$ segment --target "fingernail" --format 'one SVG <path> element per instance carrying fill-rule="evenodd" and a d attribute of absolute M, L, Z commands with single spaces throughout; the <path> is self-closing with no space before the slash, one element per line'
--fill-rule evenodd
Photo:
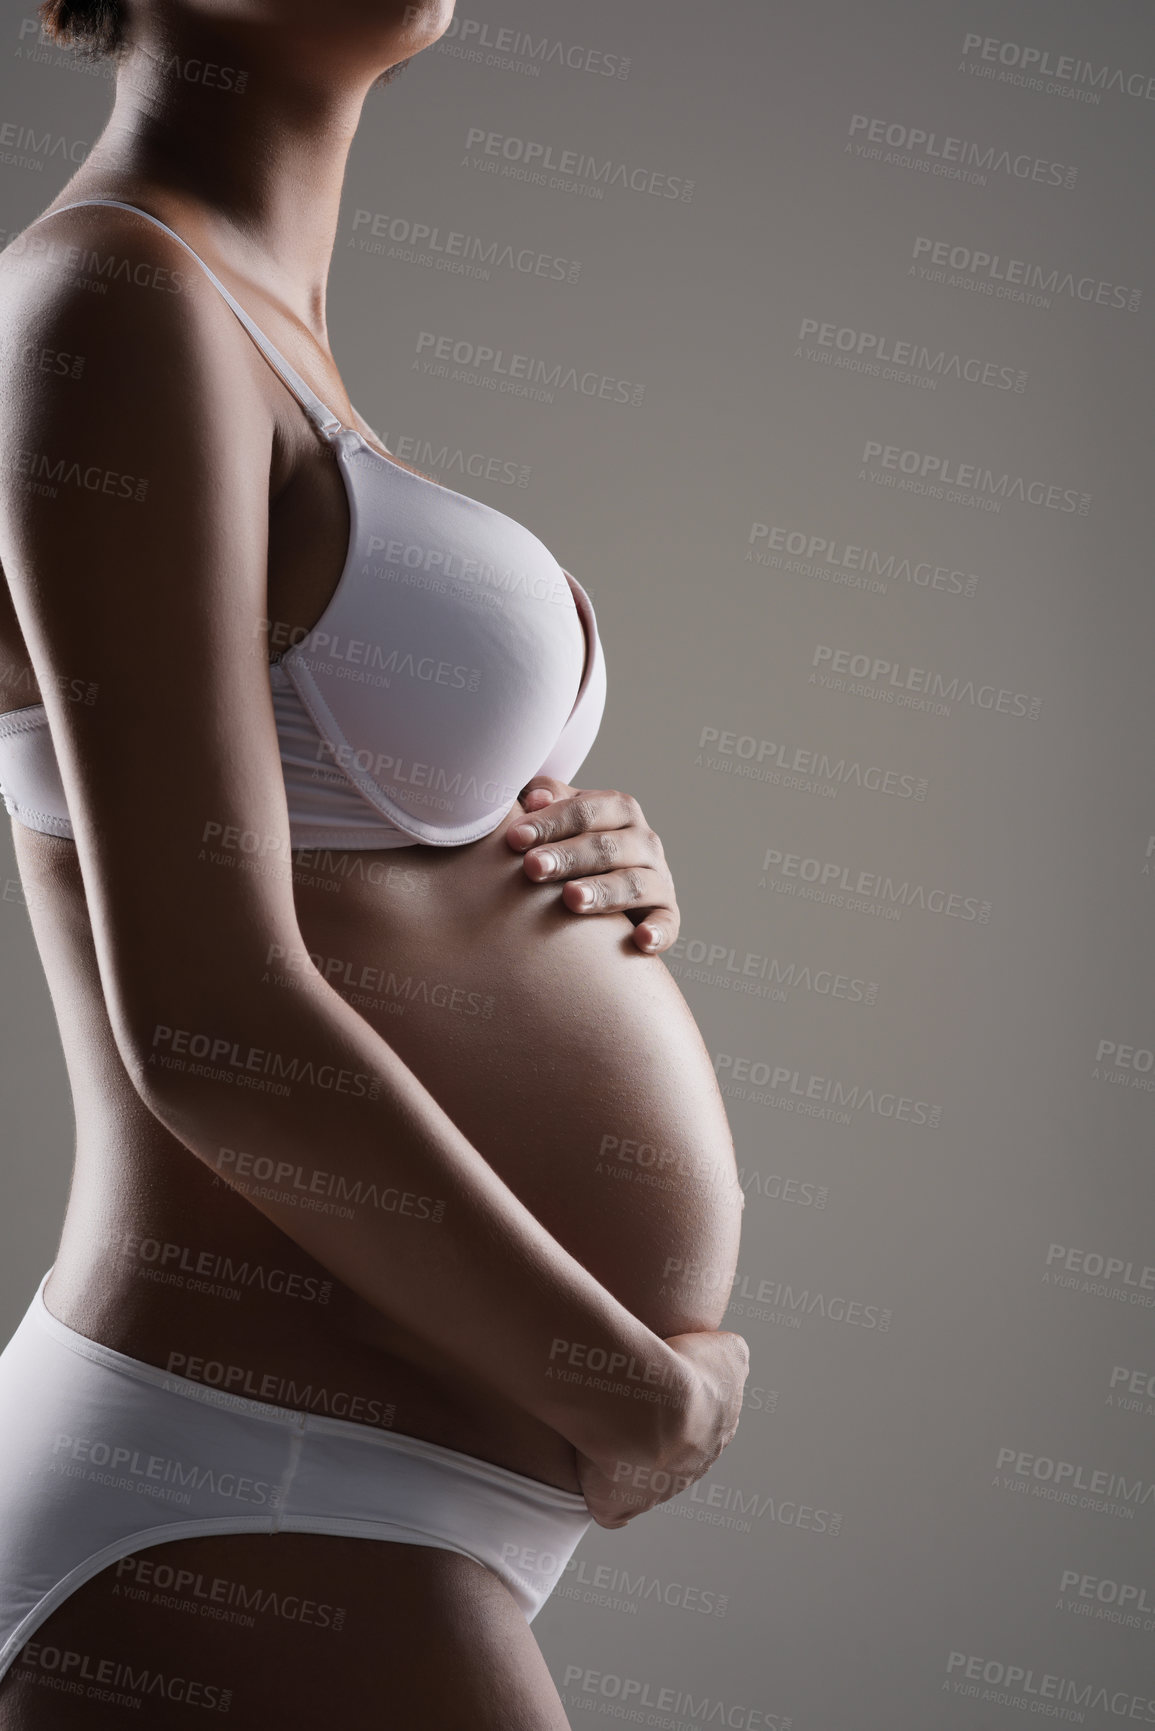
<path fill-rule="evenodd" d="M 545 852 L 534 856 L 538 862 L 542 875 L 547 876 L 553 874 L 557 867 L 557 858 L 550 852 Z"/>
<path fill-rule="evenodd" d="M 644 940 L 647 947 L 654 947 L 660 944 L 664 941 L 664 934 L 661 928 L 651 927 L 645 927 Z"/>
<path fill-rule="evenodd" d="M 588 905 L 593 899 L 593 892 L 588 886 L 582 885 L 578 885 L 577 890 L 578 900 L 580 905 Z"/>
<path fill-rule="evenodd" d="M 516 843 L 528 845 L 537 839 L 539 832 L 537 826 L 529 824 L 519 824 L 509 832 L 512 840 Z"/>

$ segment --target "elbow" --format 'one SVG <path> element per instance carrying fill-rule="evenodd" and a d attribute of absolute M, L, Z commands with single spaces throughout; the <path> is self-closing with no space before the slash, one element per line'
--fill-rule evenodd
<path fill-rule="evenodd" d="M 287 1053 L 313 1048 L 323 1037 L 329 998 L 336 998 L 299 938 L 258 929 L 227 947 L 221 942 L 206 944 L 186 935 L 159 945 L 119 945 L 114 955 L 102 957 L 101 975 L 113 1034 L 124 1067 L 138 1096 L 156 1117 L 185 1141 L 228 1132 L 246 1116 L 263 1080 L 279 1076 Z M 290 954 L 289 990 L 270 989 L 270 973 L 277 975 Z"/>
<path fill-rule="evenodd" d="M 133 1020 L 130 1028 L 117 1034 L 117 1043 L 122 1060 L 138 1095 L 154 1114 L 166 1122 L 187 1094 L 186 1060 L 193 1057 L 192 1042 L 196 1039 L 195 1030 L 175 1026 L 160 1016 L 148 1016 Z"/>
<path fill-rule="evenodd" d="M 222 990 L 219 977 L 215 988 L 181 988 L 178 978 L 166 981 L 162 989 L 149 989 L 136 982 L 132 988 L 108 995 L 110 1021 L 122 1063 L 139 1097 L 153 1114 L 173 1130 L 190 1119 L 205 1096 L 204 1080 L 238 1064 L 238 1054 L 259 1044 L 254 1016 L 257 1006 L 247 1002 L 244 992 Z"/>

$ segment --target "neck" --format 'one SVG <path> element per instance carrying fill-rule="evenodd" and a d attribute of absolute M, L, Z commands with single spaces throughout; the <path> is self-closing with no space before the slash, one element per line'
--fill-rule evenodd
<path fill-rule="evenodd" d="M 145 204 L 157 193 L 178 213 L 183 205 L 213 249 L 215 259 L 242 274 L 251 274 L 324 342 L 326 284 L 338 226 L 341 191 L 350 147 L 367 93 L 382 69 L 335 65 L 331 46 L 278 42 L 270 31 L 223 35 L 198 29 L 195 42 L 170 29 L 163 38 L 135 43 L 118 69 L 115 103 L 107 127 L 63 197 L 108 196 Z M 153 197 L 153 214 L 166 216 Z"/>

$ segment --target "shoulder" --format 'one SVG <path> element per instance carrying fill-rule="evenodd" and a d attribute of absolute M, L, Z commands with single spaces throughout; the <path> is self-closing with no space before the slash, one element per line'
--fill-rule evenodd
<path fill-rule="evenodd" d="M 0 254 L 0 417 L 9 427 L 64 422 L 77 429 L 113 414 L 121 417 L 148 406 L 161 413 L 179 408 L 194 421 L 249 402 L 257 414 L 263 400 L 252 369 L 236 367 L 237 354 L 250 342 L 229 307 L 179 240 L 138 213 L 102 205 L 59 210 L 15 235 Z"/>

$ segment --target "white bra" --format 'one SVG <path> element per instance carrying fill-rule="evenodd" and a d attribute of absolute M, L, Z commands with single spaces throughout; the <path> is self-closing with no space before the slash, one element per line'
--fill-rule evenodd
<path fill-rule="evenodd" d="M 538 773 L 571 782 L 598 734 L 607 689 L 604 657 L 590 598 L 531 531 L 496 509 L 426 479 L 383 455 L 329 410 L 285 360 L 195 251 L 159 219 L 118 200 L 88 199 L 75 202 L 132 210 L 174 237 L 196 259 L 335 454 L 347 491 L 351 523 L 347 555 L 339 583 L 316 626 L 269 665 L 293 847 L 381 848 L 471 843 L 497 828 L 526 782 Z M 28 827 L 61 836 L 73 835 L 44 705 L 36 704 L 0 715 L 0 788 L 7 811 Z"/>

